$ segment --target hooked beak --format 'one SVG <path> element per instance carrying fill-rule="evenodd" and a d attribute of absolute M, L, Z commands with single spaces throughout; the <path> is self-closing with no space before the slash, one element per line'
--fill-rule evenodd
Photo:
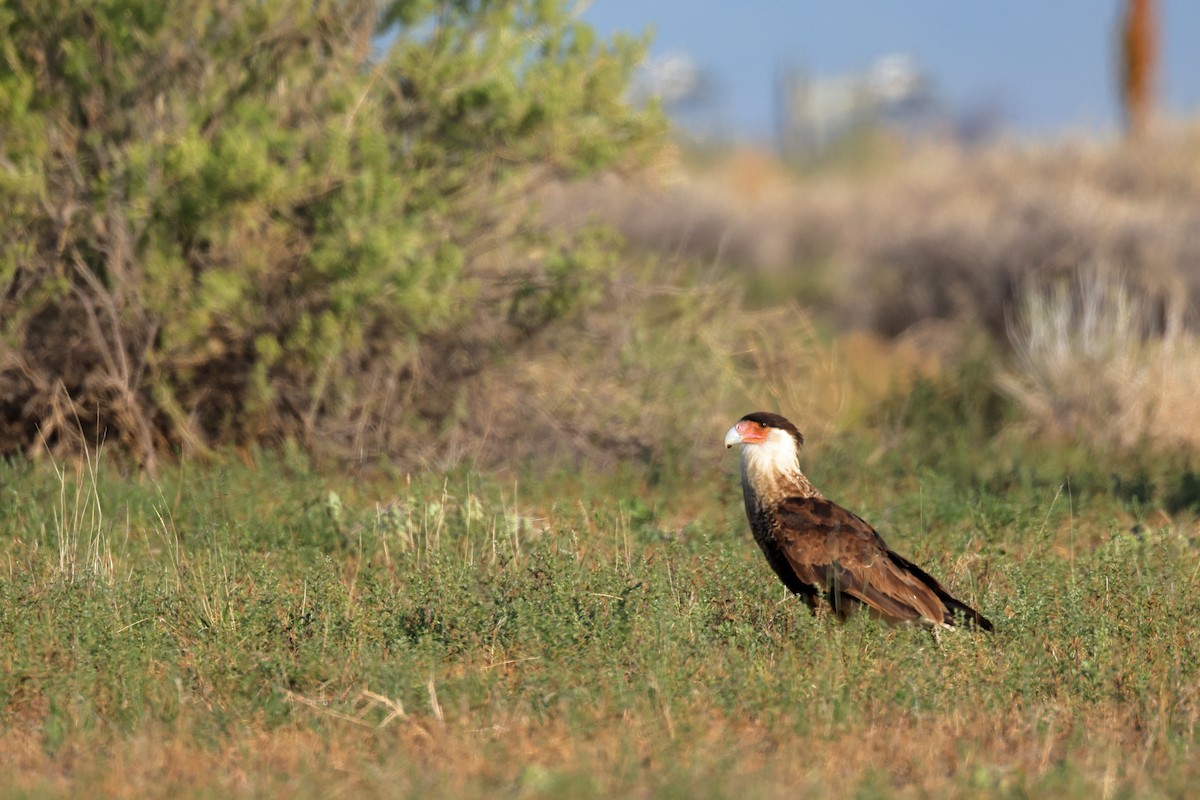
<path fill-rule="evenodd" d="M 732 447 L 733 445 L 742 443 L 744 441 L 742 435 L 738 430 L 738 426 L 735 425 L 729 429 L 725 436 L 724 443 L 727 449 Z"/>

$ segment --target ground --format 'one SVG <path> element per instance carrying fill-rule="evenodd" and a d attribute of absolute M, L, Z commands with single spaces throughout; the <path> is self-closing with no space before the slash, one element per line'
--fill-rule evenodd
<path fill-rule="evenodd" d="M 842 626 L 787 596 L 764 564 L 745 527 L 733 463 L 688 492 L 633 477 L 574 476 L 507 482 L 465 472 L 417 480 L 385 475 L 356 480 L 274 460 L 181 470 L 172 478 L 129 477 L 105 462 L 3 466 L 0 680 L 0 785 L 7 796 L 56 797 L 100 788 L 110 796 L 515 796 L 775 796 L 1179 794 L 1199 778 L 1193 751 L 1200 708 L 1199 559 L 1184 516 L 1142 511 L 1080 475 L 1075 487 L 1050 479 L 1056 469 L 970 470 L 950 456 L 921 463 L 897 448 L 861 467 L 869 443 L 847 436 L 811 450 L 813 479 L 878 526 L 893 547 L 927 565 L 959 595 L 997 622 L 996 635 L 890 627 L 861 616 Z"/>

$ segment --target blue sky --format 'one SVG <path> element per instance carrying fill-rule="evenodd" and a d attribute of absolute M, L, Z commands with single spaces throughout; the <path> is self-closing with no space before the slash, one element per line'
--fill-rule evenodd
<path fill-rule="evenodd" d="M 817 74 L 835 74 L 864 68 L 879 56 L 900 52 L 910 54 L 932 77 L 941 95 L 954 108 L 975 107 L 986 101 L 1000 102 L 1007 126 L 1021 134 L 1042 135 L 1084 131 L 1104 133 L 1114 130 L 1120 120 L 1114 92 L 1113 44 L 1120 3 L 1116 0 L 810 0 L 734 3 L 714 0 L 595 0 L 581 16 L 601 33 L 654 31 L 651 57 L 688 53 L 716 81 L 720 121 L 734 134 L 746 138 L 768 138 L 774 130 L 774 77 L 780 65 L 797 65 Z M 1159 0 L 1158 13 L 1162 49 L 1158 82 L 1160 105 L 1177 114 L 1195 115 L 1200 108 L 1200 3 L 1195 0 Z"/>

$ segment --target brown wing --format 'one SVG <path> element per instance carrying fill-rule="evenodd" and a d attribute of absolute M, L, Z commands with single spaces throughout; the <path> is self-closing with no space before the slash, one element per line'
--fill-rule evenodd
<path fill-rule="evenodd" d="M 889 550 L 880 535 L 860 517 L 822 497 L 793 497 L 785 500 L 777 510 L 779 526 L 777 536 L 781 550 L 801 581 L 825 588 L 835 612 L 842 618 L 860 601 L 891 621 L 914 621 L 923 619 L 936 624 L 953 624 L 955 611 L 964 614 L 968 621 L 990 631 L 992 625 L 979 614 L 950 596 L 938 582 L 918 567 Z"/>

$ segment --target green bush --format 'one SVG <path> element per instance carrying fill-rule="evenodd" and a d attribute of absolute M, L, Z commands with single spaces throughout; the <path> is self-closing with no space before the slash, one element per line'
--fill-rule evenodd
<path fill-rule="evenodd" d="M 610 261 L 588 231 L 555 235 L 534 224 L 529 194 L 540 180 L 636 163 L 661 139 L 658 115 L 629 109 L 621 98 L 643 46 L 632 40 L 601 42 L 555 0 L 370 3 L 286 0 L 163 4 L 152 0 L 0 1 L 0 298 L 0 453 L 72 450 L 100 439 L 121 443 L 150 466 L 162 451 L 202 453 L 214 447 L 322 442 L 358 455 L 395 453 L 441 429 L 454 412 L 454 384 L 577 308 Z"/>

